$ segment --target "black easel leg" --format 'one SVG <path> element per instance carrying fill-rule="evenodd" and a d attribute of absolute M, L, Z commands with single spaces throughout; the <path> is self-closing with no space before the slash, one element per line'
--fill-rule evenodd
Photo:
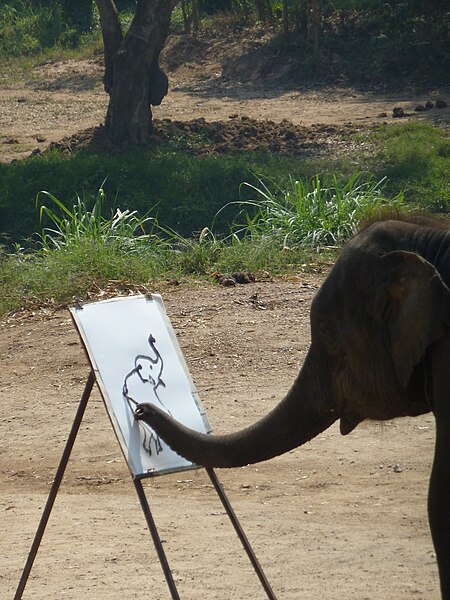
<path fill-rule="evenodd" d="M 180 598 L 175 584 L 171 570 L 169 566 L 161 540 L 151 513 L 149 505 L 140 479 L 134 479 L 134 484 L 149 528 L 164 574 L 173 600 L 180 600 Z"/>
<path fill-rule="evenodd" d="M 69 435 L 52 485 L 49 494 L 28 558 L 24 567 L 22 575 L 13 600 L 20 600 L 22 596 L 38 550 L 56 497 L 76 438 L 95 379 L 94 373 L 91 371 L 87 380 L 83 394 Z"/>
<path fill-rule="evenodd" d="M 246 552 L 261 583 L 269 600 L 276 600 L 276 597 L 268 581 L 244 532 L 232 507 L 221 484 L 212 468 L 205 468 L 217 493 Z"/>

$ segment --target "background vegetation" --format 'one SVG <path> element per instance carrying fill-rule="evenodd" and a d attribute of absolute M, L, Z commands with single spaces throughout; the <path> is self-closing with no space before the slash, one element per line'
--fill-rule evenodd
<path fill-rule="evenodd" d="M 0 164 L 0 199 L 1 231 L 3 243 L 10 246 L 13 241 L 25 247 L 33 247 L 33 234 L 41 229 L 36 204 L 36 193 L 47 190 L 70 208 L 79 196 L 92 203 L 99 188 L 103 187 L 109 203 L 104 207 L 108 214 L 117 210 L 137 210 L 141 216 L 150 212 L 160 223 L 186 237 L 209 226 L 219 235 L 226 235 L 240 207 L 232 202 L 252 200 L 255 196 L 251 187 L 240 185 L 245 182 L 257 187 L 261 179 L 273 190 L 287 189 L 290 179 L 309 181 L 318 174 L 326 186 L 336 178 L 340 186 L 360 172 L 370 172 L 375 180 L 385 179 L 384 193 L 391 198 L 403 193 L 406 205 L 446 214 L 450 205 L 450 144 L 446 130 L 427 123 L 404 123 L 397 125 L 382 125 L 365 134 L 359 142 L 364 142 L 364 153 L 359 143 L 351 153 L 318 159 L 306 159 L 262 153 L 240 153 L 217 156 L 195 156 L 177 148 L 176 142 L 157 148 L 114 155 L 80 152 L 65 156 L 55 151 L 8 164 Z"/>
<path fill-rule="evenodd" d="M 201 31 L 218 32 L 228 28 L 256 27 L 274 34 L 272 44 L 278 53 L 281 49 L 298 56 L 301 71 L 299 75 L 316 80 L 338 75 L 366 84 L 370 82 L 384 83 L 402 80 L 442 83 L 448 80 L 450 69 L 449 35 L 450 17 L 447 3 L 440 0 L 388 0 L 382 2 L 371 0 L 181 0 L 174 10 L 172 24 L 174 31 L 197 33 Z M 94 36 L 99 44 L 101 38 L 94 0 L 7 0 L 0 5 L 0 56 L 37 55 L 44 49 L 68 50 L 85 45 Z M 135 0 L 117 0 L 117 4 L 125 28 L 134 14 Z"/>
<path fill-rule="evenodd" d="M 445 128 L 425 123 L 404 123 L 393 126 L 379 126 L 353 142 L 356 150 L 324 159 L 303 159 L 263 153 L 240 153 L 221 156 L 193 156 L 175 142 L 121 155 L 75 153 L 68 157 L 55 151 L 0 166 L 0 231 L 3 235 L 0 268 L 0 316 L 23 305 L 65 302 L 113 282 L 117 286 L 146 286 L 156 279 L 262 269 L 279 272 L 302 268 L 328 261 L 357 225 L 359 219 L 385 207 L 406 210 L 418 208 L 445 215 L 449 209 L 450 146 Z M 398 77 L 445 81 L 448 76 L 447 13 L 442 2 L 374 2 L 367 0 L 269 2 L 265 0 L 184 1 L 173 13 L 174 29 L 212 32 L 225 28 L 250 26 L 272 31 L 272 43 L 281 51 L 298 52 L 314 78 L 326 77 L 330 66 L 339 65 L 340 72 L 352 72 L 357 81 L 397 81 Z M 101 45 L 95 8 L 91 1 L 76 2 L 49 0 L 9 0 L 0 6 L 0 59 L 3 73 L 17 71 L 26 61 L 38 62 L 55 53 L 90 53 Z M 125 24 L 133 15 L 134 1 L 116 0 Z"/>

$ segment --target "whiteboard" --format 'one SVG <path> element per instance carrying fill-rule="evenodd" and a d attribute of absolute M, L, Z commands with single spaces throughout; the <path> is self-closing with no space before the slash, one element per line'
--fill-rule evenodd
<path fill-rule="evenodd" d="M 211 429 L 164 306 L 161 295 L 138 295 L 76 305 L 69 309 L 85 348 L 115 432 L 133 477 L 139 478 L 193 468 L 197 466 L 173 452 L 145 422 L 135 420 L 133 414 L 136 406 L 143 402 L 153 403 L 189 428 L 204 433 L 211 433 Z"/>

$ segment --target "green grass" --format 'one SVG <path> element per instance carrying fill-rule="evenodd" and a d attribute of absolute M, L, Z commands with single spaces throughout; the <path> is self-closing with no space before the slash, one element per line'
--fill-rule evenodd
<path fill-rule="evenodd" d="M 214 156 L 194 156 L 177 148 L 175 143 L 154 149 L 115 155 L 74 154 L 68 157 L 53 152 L 8 164 L 0 164 L 0 230 L 5 234 L 0 266 L 0 316 L 24 306 L 49 302 L 57 304 L 88 297 L 91 290 L 113 285 L 139 289 L 141 285 L 154 288 L 154 282 L 169 278 L 202 277 L 239 270 L 265 270 L 278 273 L 307 268 L 310 262 L 327 261 L 357 226 L 358 221 L 385 204 L 448 214 L 449 210 L 448 188 L 450 164 L 447 130 L 424 123 L 403 123 L 398 125 L 379 127 L 354 140 L 355 151 L 313 160 L 254 153 Z"/>
<path fill-rule="evenodd" d="M 309 263 L 311 257 L 321 250 L 328 259 L 330 242 L 340 245 L 352 232 L 358 217 L 365 217 L 382 204 L 393 204 L 381 196 L 380 185 L 360 176 L 340 186 L 335 179 L 332 187 L 324 187 L 317 176 L 311 183 L 294 181 L 287 191 L 272 193 L 266 183 L 261 188 L 251 185 L 250 189 L 261 198 L 241 204 L 241 212 L 246 224 L 232 226 L 226 235 L 220 235 L 205 226 L 197 237 L 185 237 L 170 228 L 160 225 L 155 217 L 149 214 L 141 218 L 136 211 L 116 211 L 105 217 L 104 207 L 107 197 L 101 187 L 91 208 L 80 197 L 70 210 L 56 197 L 48 193 L 39 194 L 37 200 L 41 221 L 46 221 L 36 239 L 37 249 L 29 252 L 16 243 L 14 251 L 4 252 L 0 265 L 0 282 L 2 286 L 0 301 L 0 316 L 23 306 L 50 303 L 54 305 L 88 297 L 91 290 L 109 286 L 112 280 L 116 287 L 148 286 L 157 279 L 190 275 L 203 276 L 221 272 L 269 270 L 273 273 L 287 271 Z M 302 232 L 299 225 L 304 221 Z"/>
<path fill-rule="evenodd" d="M 44 253 L 50 253 L 55 250 L 61 250 L 72 251 L 84 246 L 88 242 L 91 247 L 98 247 L 99 251 L 105 247 L 111 247 L 117 253 L 131 253 L 138 252 L 143 244 L 147 244 L 154 237 L 152 233 L 146 233 L 146 226 L 154 220 L 150 217 L 139 217 L 136 211 L 122 210 L 118 208 L 109 218 L 104 216 L 104 205 L 106 198 L 104 190 L 100 187 L 91 211 L 87 206 L 85 201 L 78 197 L 75 205 L 70 210 L 55 197 L 47 192 L 41 192 L 37 197 L 37 202 L 41 223 L 46 217 L 53 225 L 42 228 L 42 232 L 38 235 L 39 243 Z"/>
<path fill-rule="evenodd" d="M 374 146 L 373 158 L 368 161 L 368 168 L 378 176 L 386 176 L 388 183 L 388 189 L 393 195 L 403 189 L 407 202 L 418 204 L 422 208 L 431 212 L 448 213 L 450 209 L 450 141 L 447 127 L 436 127 L 429 123 L 423 122 L 410 122 L 393 126 L 382 125 L 369 136 L 369 141 Z"/>
<path fill-rule="evenodd" d="M 403 191 L 406 203 L 434 212 L 449 213 L 450 145 L 447 130 L 427 123 L 403 123 L 398 125 L 382 126 L 355 140 L 355 150 L 349 154 L 313 160 L 283 157 L 260 153 L 248 153 L 220 156 L 194 156 L 178 149 L 175 144 L 150 150 L 136 151 L 118 155 L 90 155 L 82 152 L 68 157 L 53 152 L 8 164 L 0 164 L 0 233 L 4 242 L 24 244 L 40 228 L 35 202 L 36 193 L 44 190 L 55 196 L 68 208 L 72 207 L 78 196 L 93 203 L 98 189 L 102 186 L 109 200 L 109 210 L 137 210 L 142 216 L 150 211 L 161 223 L 186 237 L 212 224 L 216 213 L 220 212 L 215 221 L 215 229 L 226 234 L 239 209 L 233 202 L 254 199 L 251 185 L 258 186 L 259 179 L 272 182 L 272 189 L 288 189 L 290 180 L 308 180 L 319 173 L 326 186 L 335 178 L 339 185 L 352 179 L 355 173 L 366 171 L 372 173 L 376 181 L 386 178 L 385 193 L 392 198 Z M 243 181 L 250 185 L 242 188 Z"/>
<path fill-rule="evenodd" d="M 165 225 L 186 236 L 211 224 L 215 214 L 226 204 L 240 199 L 240 186 L 243 181 L 256 184 L 260 175 L 264 175 L 282 185 L 288 181 L 290 173 L 310 177 L 316 172 L 318 164 L 260 154 L 249 154 L 220 156 L 195 156 L 171 149 L 136 152 L 113 156 L 90 155 L 82 154 L 64 158 L 55 152 L 10 164 L 0 164 L 0 212 L 1 216 L 0 235 L 4 233 L 4 241 L 18 242 L 22 244 L 40 228 L 35 202 L 36 193 L 44 190 L 55 196 L 68 208 L 73 206 L 77 195 L 88 201 L 94 202 L 97 191 L 106 178 L 103 188 L 109 200 L 108 210 L 117 208 L 136 210 L 142 215 L 150 211 Z M 235 214 L 231 208 L 221 212 L 216 224 L 217 228 L 226 232 Z M 242 199 L 248 198 L 244 190 Z"/>

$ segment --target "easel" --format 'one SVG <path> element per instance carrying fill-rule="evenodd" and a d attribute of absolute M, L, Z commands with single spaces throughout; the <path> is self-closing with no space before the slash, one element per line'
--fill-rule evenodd
<path fill-rule="evenodd" d="M 89 398 L 96 380 L 95 370 L 91 370 L 89 375 L 58 467 L 27 559 L 13 600 L 21 600 L 48 521 L 70 457 L 72 449 L 78 433 Z M 269 600 L 276 600 L 276 596 L 272 590 L 263 571 L 216 474 L 212 468 L 206 468 L 207 473 L 235 530 Z M 171 596 L 172 600 L 181 600 L 179 596 L 165 552 L 141 481 L 145 477 L 132 475 L 132 479 L 165 577 Z"/>

